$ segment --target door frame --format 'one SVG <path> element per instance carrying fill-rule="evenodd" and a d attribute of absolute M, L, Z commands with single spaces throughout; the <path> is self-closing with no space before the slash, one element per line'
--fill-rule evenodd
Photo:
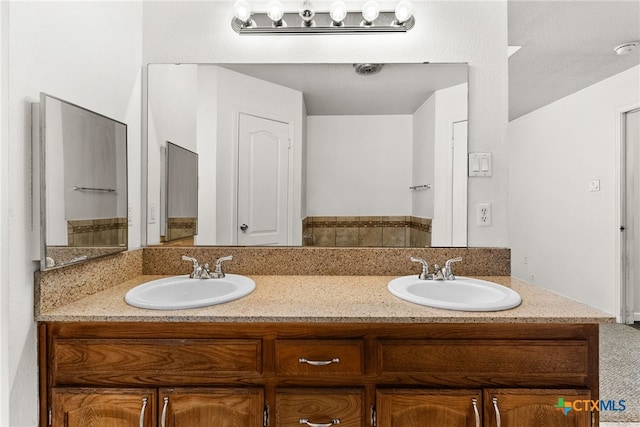
<path fill-rule="evenodd" d="M 282 123 L 287 125 L 289 142 L 290 146 L 288 151 L 287 204 L 287 246 L 292 245 L 294 223 L 293 219 L 294 215 L 293 202 L 293 181 L 294 175 L 293 171 L 294 147 L 294 122 L 288 118 L 274 113 L 243 107 L 241 108 L 234 108 L 233 115 L 234 119 L 233 128 L 234 139 L 233 142 L 232 179 L 232 189 L 231 193 L 233 202 L 230 207 L 231 213 L 231 226 L 234 231 L 231 236 L 232 245 L 238 245 L 238 206 L 239 160 L 239 146 L 240 134 L 239 123 L 241 114 Z"/>
<path fill-rule="evenodd" d="M 640 102 L 634 102 L 634 103 L 621 107 L 616 110 L 616 173 L 616 219 L 617 223 L 614 229 L 616 242 L 615 246 L 616 250 L 615 257 L 618 263 L 615 273 L 616 295 L 615 294 L 616 306 L 616 318 L 619 323 L 626 323 L 630 320 L 633 321 L 634 315 L 629 303 L 633 298 L 633 289 L 630 283 L 626 281 L 625 242 L 620 227 L 625 224 L 626 192 L 626 188 L 625 184 L 626 178 L 626 133 L 625 129 L 626 121 L 626 114 L 640 108 Z"/>

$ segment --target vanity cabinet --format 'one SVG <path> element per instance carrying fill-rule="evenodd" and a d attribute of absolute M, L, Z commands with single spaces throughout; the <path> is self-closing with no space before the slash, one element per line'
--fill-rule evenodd
<path fill-rule="evenodd" d="M 593 425 L 591 413 L 570 411 L 565 416 L 555 408 L 559 397 L 574 400 L 590 400 L 591 396 L 589 390 L 561 389 L 497 389 L 475 390 L 436 390 L 402 389 L 400 390 L 379 390 L 376 396 L 378 425 L 392 427 L 439 427 L 444 426 L 477 427 L 584 427 Z"/>
<path fill-rule="evenodd" d="M 99 389 L 55 388 L 51 392 L 51 409 L 48 421 L 50 425 L 69 427 L 127 427 L 131 426 L 150 427 L 156 426 L 156 408 L 157 392 L 153 389 Z"/>
<path fill-rule="evenodd" d="M 484 408 L 485 420 L 484 427 L 508 427 L 531 426 L 558 427 L 585 427 L 598 425 L 595 419 L 596 412 L 570 410 L 565 414 L 557 407 L 559 398 L 563 398 L 567 402 L 575 400 L 589 400 L 593 399 L 589 390 L 579 389 L 546 389 L 542 390 L 520 389 L 486 389 L 484 393 Z"/>
<path fill-rule="evenodd" d="M 275 418 L 275 426 L 280 427 L 306 425 L 311 427 L 338 425 L 342 427 L 359 427 L 364 425 L 365 409 L 365 394 L 363 389 L 287 389 L 285 390 L 277 390 L 276 395 Z"/>
<path fill-rule="evenodd" d="M 262 427 L 263 392 L 259 389 L 194 389 L 190 388 L 170 389 L 124 389 L 112 388 L 100 389 L 78 388 L 53 388 L 50 425 L 69 427 L 152 427 L 158 425 L 165 427 L 211 427 L 211 420 L 225 420 L 215 423 L 220 426 Z"/>
<path fill-rule="evenodd" d="M 215 420 L 215 426 L 224 427 L 263 427 L 263 417 L 264 399 L 262 390 L 253 388 L 245 389 L 203 389 L 175 388 L 160 390 L 159 401 L 162 406 L 159 417 L 161 427 L 212 427 L 212 420 Z"/>
<path fill-rule="evenodd" d="M 476 426 L 497 427 L 597 426 L 598 413 L 570 411 L 566 416 L 555 407 L 559 399 L 598 400 L 598 324 L 416 323 L 227 322 L 43 322 L 39 324 L 41 426 L 162 427 L 239 426 L 248 427 L 339 426 L 353 427 Z"/>

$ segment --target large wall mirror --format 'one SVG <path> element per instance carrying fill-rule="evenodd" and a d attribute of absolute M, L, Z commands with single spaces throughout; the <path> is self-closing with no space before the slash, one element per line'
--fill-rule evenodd
<path fill-rule="evenodd" d="M 467 64 L 151 64 L 148 68 L 148 167 L 147 245 L 256 245 L 386 247 L 467 246 L 467 159 L 468 69 Z M 169 142 L 198 156 L 197 233 L 168 241 L 164 236 L 161 211 L 167 191 L 163 187 L 163 157 Z"/>
<path fill-rule="evenodd" d="M 125 124 L 47 94 L 41 94 L 39 106 L 40 156 L 40 202 L 42 234 L 41 263 L 42 270 L 61 266 L 126 250 L 128 241 L 127 200 L 127 128 Z"/>

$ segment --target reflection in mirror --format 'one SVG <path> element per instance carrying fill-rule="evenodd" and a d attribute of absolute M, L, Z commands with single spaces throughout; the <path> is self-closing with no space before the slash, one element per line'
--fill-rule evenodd
<path fill-rule="evenodd" d="M 197 220 L 198 154 L 167 141 L 165 151 L 164 161 L 165 171 L 165 183 L 160 197 L 165 200 L 161 203 L 161 238 L 165 243 L 170 241 L 175 244 L 188 245 L 193 245 L 193 238 L 197 233 Z"/>
<path fill-rule="evenodd" d="M 403 247 L 466 246 L 467 220 L 467 123 L 468 88 L 466 64 L 366 64 L 362 67 L 346 64 L 151 64 L 148 69 L 148 245 L 161 244 L 162 226 L 155 216 L 161 202 L 161 160 L 164 141 L 180 141 L 181 146 L 198 154 L 200 169 L 198 196 L 198 229 L 194 245 L 254 245 Z M 355 72 L 359 68 L 366 71 L 364 75 Z"/>
<path fill-rule="evenodd" d="M 117 121 L 62 100 L 45 94 L 41 94 L 39 111 L 40 119 L 40 171 L 41 197 L 40 201 L 43 244 L 41 251 L 41 269 L 43 270 L 127 250 L 127 126 Z"/>

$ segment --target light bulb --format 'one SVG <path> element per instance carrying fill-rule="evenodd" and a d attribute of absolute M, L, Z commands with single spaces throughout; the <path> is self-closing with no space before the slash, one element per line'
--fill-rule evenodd
<path fill-rule="evenodd" d="M 413 6 L 411 2 L 407 0 L 403 0 L 396 5 L 395 12 L 395 16 L 398 24 L 401 24 L 409 20 L 413 15 Z"/>
<path fill-rule="evenodd" d="M 339 0 L 332 3 L 330 7 L 330 16 L 334 24 L 340 24 L 345 18 L 347 14 L 347 10 L 345 2 Z"/>
<path fill-rule="evenodd" d="M 305 0 L 302 5 L 299 11 L 299 15 L 302 19 L 305 26 L 311 26 L 313 19 L 315 15 L 315 11 L 312 5 L 310 0 Z"/>
<path fill-rule="evenodd" d="M 248 22 L 251 18 L 251 8 L 248 2 L 244 0 L 239 0 L 234 3 L 233 8 L 234 16 L 239 20 L 244 23 Z"/>
<path fill-rule="evenodd" d="M 379 7 L 377 1 L 371 0 L 364 4 L 362 12 L 363 17 L 366 23 L 371 24 L 379 15 Z"/>
<path fill-rule="evenodd" d="M 279 23 L 282 19 L 284 15 L 284 6 L 280 1 L 276 0 L 271 0 L 267 5 L 267 16 L 275 23 Z"/>

